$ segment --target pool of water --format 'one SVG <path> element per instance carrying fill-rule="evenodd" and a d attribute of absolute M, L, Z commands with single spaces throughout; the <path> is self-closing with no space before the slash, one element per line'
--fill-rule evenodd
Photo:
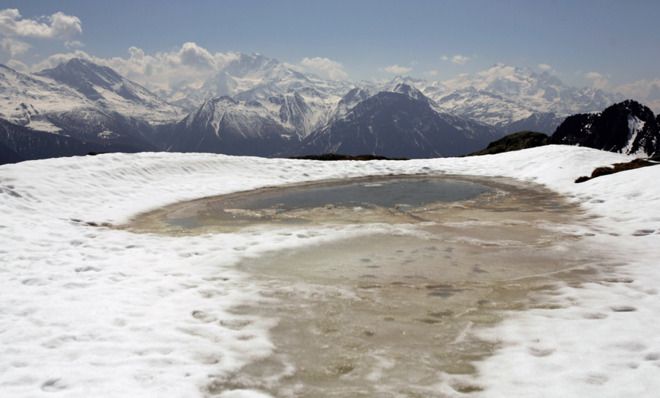
<path fill-rule="evenodd" d="M 478 182 L 463 179 L 422 176 L 384 176 L 298 184 L 285 187 L 274 187 L 204 199 L 178 204 L 141 215 L 131 224 L 131 228 L 165 230 L 172 232 L 198 232 L 203 229 L 230 231 L 257 224 L 298 224 L 314 222 L 321 220 L 337 222 L 355 222 L 356 216 L 364 221 L 376 222 L 378 212 L 383 213 L 382 222 L 402 222 L 391 219 L 391 211 L 402 214 L 413 210 L 444 203 L 458 202 L 473 199 L 488 192 L 492 192 L 492 188 Z"/>
<path fill-rule="evenodd" d="M 557 227 L 581 222 L 582 211 L 548 190 L 507 180 L 434 177 L 386 177 L 333 181 L 265 189 L 176 204 L 137 217 L 127 228 L 138 231 L 180 234 L 238 231 L 251 226 L 295 229 L 308 225 L 385 223 L 406 226 L 400 232 L 380 233 L 291 250 L 278 251 L 245 260 L 237 265 L 262 287 L 263 306 L 236 308 L 237 312 L 264 316 L 279 320 L 271 332 L 276 349 L 272 356 L 253 363 L 235 373 L 211 380 L 206 390 L 213 394 L 235 389 L 258 389 L 279 397 L 442 397 L 479 391 L 481 387 L 470 379 L 475 373 L 473 362 L 491 354 L 496 347 L 471 335 L 473 330 L 494 325 L 502 319 L 503 311 L 556 306 L 538 293 L 551 292 L 554 282 L 577 284 L 593 278 L 601 258 L 583 246 L 580 238 Z"/>
<path fill-rule="evenodd" d="M 404 206 L 411 207 L 418 207 L 426 204 L 440 202 L 450 202 L 471 199 L 489 190 L 486 186 L 473 182 L 458 180 L 427 177 L 385 177 L 330 183 L 313 184 L 284 190 L 280 189 L 270 190 L 257 195 L 245 196 L 225 201 L 226 206 L 255 210 L 269 208 L 276 208 L 282 210 L 305 209 L 329 206 L 327 205 L 349 207 L 362 206 L 371 207 L 375 206 L 386 207 Z"/>

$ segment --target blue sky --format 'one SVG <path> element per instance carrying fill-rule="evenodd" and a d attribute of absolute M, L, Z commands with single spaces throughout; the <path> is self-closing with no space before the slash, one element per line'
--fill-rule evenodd
<path fill-rule="evenodd" d="M 324 1 L 222 1 L 200 0 L 193 1 L 119 0 L 107 1 L 65 0 L 59 1 L 3 0 L 0 9 L 17 8 L 23 19 L 36 19 L 59 12 L 79 18 L 82 31 L 57 39 L 12 36 L 29 45 L 29 49 L 11 57 L 6 51 L 0 55 L 0 63 L 13 58 L 30 65 L 58 52 L 66 52 L 65 41 L 96 57 L 127 57 L 129 46 L 137 47 L 148 53 L 175 51 L 185 42 L 193 42 L 212 53 L 232 51 L 257 52 L 292 63 L 299 63 L 304 57 L 324 57 L 339 63 L 352 79 L 383 78 L 387 76 L 386 67 L 395 65 L 413 76 L 447 79 L 460 73 L 478 71 L 498 62 L 535 68 L 540 64 L 550 65 L 555 73 L 569 83 L 582 85 L 593 84 L 596 72 L 612 86 L 647 79 L 660 79 L 660 1 L 629 0 L 625 1 L 532 1 L 386 1 L 382 0 Z M 0 35 L 11 35 L 0 30 Z"/>

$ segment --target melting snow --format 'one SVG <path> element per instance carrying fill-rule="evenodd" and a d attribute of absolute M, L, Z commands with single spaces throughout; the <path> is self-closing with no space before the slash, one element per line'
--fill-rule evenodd
<path fill-rule="evenodd" d="M 589 239 L 617 264 L 607 282 L 578 288 L 561 286 L 552 300 L 564 304 L 563 308 L 513 313 L 497 328 L 469 332 L 502 343 L 496 354 L 479 365 L 479 381 L 486 397 L 585 397 L 655 396 L 660 387 L 659 271 L 657 260 L 660 256 L 660 187 L 648 183 L 659 179 L 660 168 L 649 167 L 598 178 L 582 184 L 572 183 L 577 176 L 589 174 L 594 167 L 627 160 L 627 156 L 578 147 L 550 146 L 491 156 L 404 161 L 350 162 L 319 162 L 196 154 L 115 154 L 34 161 L 0 167 L 0 386 L 3 396 L 30 397 L 55 392 L 68 397 L 110 396 L 151 397 L 202 397 L 208 378 L 236 371 L 247 362 L 269 355 L 274 349 L 267 333 L 273 321 L 239 314 L 233 307 L 262 300 L 256 285 L 232 266 L 237 260 L 269 251 L 395 228 L 387 225 L 306 227 L 260 230 L 199 236 L 175 237 L 136 234 L 93 225 L 124 222 L 134 214 L 180 200 L 306 180 L 394 173 L 442 173 L 507 176 L 543 184 L 581 203 L 594 217 L 592 229 L 598 232 Z M 266 396 L 259 391 L 237 390 L 222 396 Z M 449 391 L 457 376 L 443 375 L 439 388 Z"/>

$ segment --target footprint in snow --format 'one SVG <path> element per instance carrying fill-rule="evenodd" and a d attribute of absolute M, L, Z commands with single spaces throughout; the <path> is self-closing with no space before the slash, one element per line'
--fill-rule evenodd
<path fill-rule="evenodd" d="M 618 305 L 616 306 L 609 307 L 615 312 L 633 312 L 637 310 L 635 307 L 626 305 Z"/>
<path fill-rule="evenodd" d="M 631 235 L 636 236 L 638 237 L 645 236 L 647 236 L 652 234 L 656 231 L 652 229 L 641 229 L 636 231 Z"/>
<path fill-rule="evenodd" d="M 47 392 L 54 392 L 63 390 L 67 388 L 67 386 L 58 378 L 53 378 L 55 379 L 50 379 L 41 384 L 41 390 Z"/>
<path fill-rule="evenodd" d="M 550 355 L 555 352 L 555 348 L 545 348 L 535 347 L 531 347 L 529 348 L 529 352 L 532 356 L 539 357 L 545 357 Z"/>

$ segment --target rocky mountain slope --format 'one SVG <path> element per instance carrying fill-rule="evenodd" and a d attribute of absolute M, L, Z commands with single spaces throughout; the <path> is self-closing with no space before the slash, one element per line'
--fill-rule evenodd
<path fill-rule="evenodd" d="M 206 101 L 212 98 L 228 96 L 245 103 L 258 102 L 268 109 L 272 118 L 286 125 L 298 135 L 303 137 L 326 122 L 342 96 L 355 86 L 347 81 L 336 81 L 323 79 L 311 74 L 304 73 L 283 62 L 257 54 L 238 54 L 234 58 L 212 76 L 197 90 L 175 91 L 169 94 L 174 102 L 193 112 Z"/>
<path fill-rule="evenodd" d="M 103 110 L 119 113 L 128 117 L 138 118 L 156 124 L 175 121 L 184 115 L 181 109 L 166 102 L 140 85 L 125 78 L 109 67 L 98 65 L 84 59 L 74 58 L 53 68 L 40 71 L 35 75 L 47 78 L 66 86 L 81 94 L 87 99 Z"/>
<path fill-rule="evenodd" d="M 134 146 L 130 143 L 111 141 L 87 141 L 63 135 L 40 132 L 0 119 L 0 164 L 11 163 L 24 160 L 32 160 L 44 158 L 81 155 L 85 155 L 92 152 L 138 152 L 144 148 Z"/>
<path fill-rule="evenodd" d="M 135 151 L 156 150 L 160 147 L 152 142 L 155 126 L 180 119 L 183 115 L 182 110 L 167 103 L 137 84 L 122 77 L 111 69 L 78 59 L 73 59 L 52 69 L 45 70 L 35 74 L 25 74 L 4 66 L 0 66 L 0 118 L 6 128 L 0 142 L 23 159 L 31 159 L 78 154 L 83 154 L 90 151 Z M 26 137 L 18 137 L 19 132 Z"/>
<path fill-rule="evenodd" d="M 463 154 L 481 147 L 498 135 L 495 129 L 472 121 L 463 120 L 457 117 L 440 113 L 435 110 L 432 102 L 419 91 L 407 85 L 400 84 L 392 91 L 380 92 L 360 102 L 345 115 L 313 133 L 302 142 L 299 153 L 339 153 L 351 155 L 369 154 L 393 157 L 423 158 Z"/>
<path fill-rule="evenodd" d="M 598 113 L 579 114 L 568 117 L 558 128 L 551 138 L 551 143 L 583 146 L 631 155 L 651 155 L 660 152 L 660 125 L 657 118 L 649 108 L 632 100 L 628 100 L 615 104 Z"/>
<path fill-rule="evenodd" d="M 271 156 L 286 151 L 288 143 L 292 140 L 296 143 L 298 138 L 293 130 L 287 129 L 284 124 L 273 118 L 268 109 L 257 101 L 245 102 L 240 102 L 227 96 L 209 99 L 198 109 L 190 114 L 180 122 L 164 128 L 160 135 L 168 151 L 183 152 L 205 152 L 241 155 Z"/>

